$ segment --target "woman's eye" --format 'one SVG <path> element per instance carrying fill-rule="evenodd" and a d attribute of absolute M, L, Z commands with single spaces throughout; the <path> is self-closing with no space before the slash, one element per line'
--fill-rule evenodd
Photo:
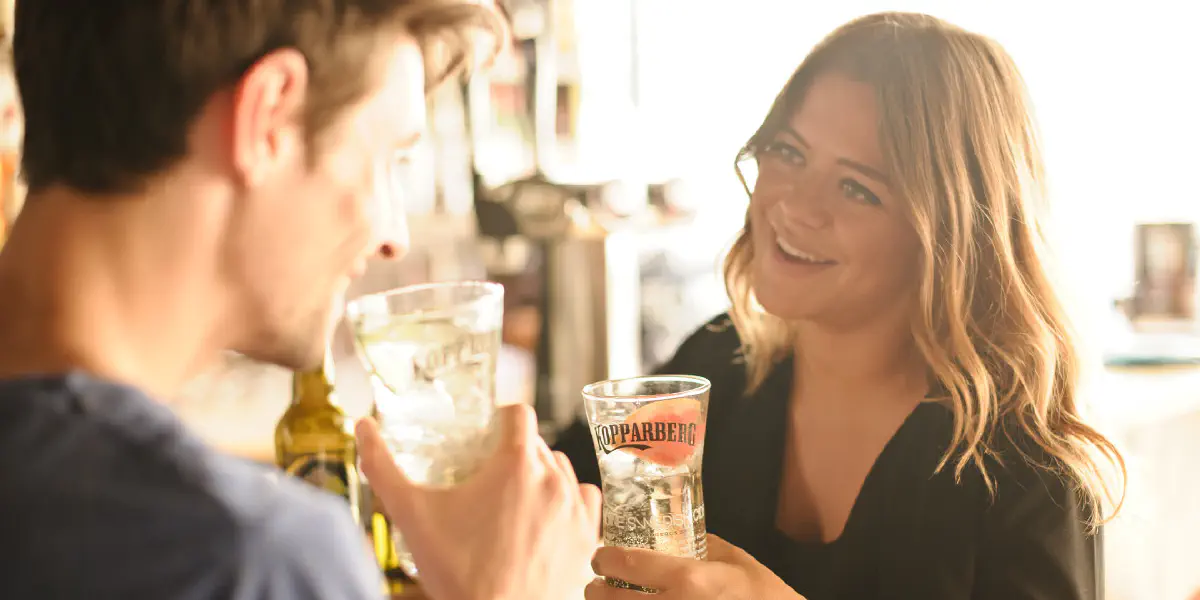
<path fill-rule="evenodd" d="M 842 190 L 845 196 L 852 199 L 874 205 L 880 204 L 880 198 L 864 186 L 853 180 L 843 180 L 842 185 Z"/>
<path fill-rule="evenodd" d="M 800 165 L 804 164 L 804 156 L 799 150 L 785 143 L 779 142 L 772 142 L 763 147 L 763 154 L 773 159 L 793 165 Z"/>

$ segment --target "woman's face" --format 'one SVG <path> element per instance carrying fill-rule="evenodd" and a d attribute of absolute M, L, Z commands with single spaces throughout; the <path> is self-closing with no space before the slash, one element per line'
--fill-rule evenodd
<path fill-rule="evenodd" d="M 906 207 L 889 185 L 879 141 L 877 107 L 873 87 L 833 72 L 818 76 L 786 124 L 758 153 L 758 174 L 752 196 L 750 214 L 754 255 L 754 290 L 759 303 L 772 315 L 788 320 L 818 322 L 835 327 L 848 327 L 879 316 L 906 311 L 917 287 L 920 250 L 919 239 L 906 217 Z"/>

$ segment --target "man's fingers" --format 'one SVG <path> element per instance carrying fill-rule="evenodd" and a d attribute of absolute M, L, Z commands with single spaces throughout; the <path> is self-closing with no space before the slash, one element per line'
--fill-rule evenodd
<path fill-rule="evenodd" d="M 582 497 L 583 507 L 592 531 L 596 531 L 598 540 L 600 533 L 600 524 L 603 498 L 601 490 L 596 486 L 589 484 L 579 484 L 579 490 Z"/>
<path fill-rule="evenodd" d="M 356 426 L 356 436 L 361 467 L 376 494 L 387 509 L 388 516 L 394 521 L 400 520 L 411 511 L 415 496 L 419 491 L 407 478 L 396 464 L 373 418 L 367 417 L 359 420 Z"/>
<path fill-rule="evenodd" d="M 559 469 L 563 474 L 569 486 L 573 488 L 579 484 L 572 464 L 567 456 L 561 452 L 554 451 L 553 456 Z"/>
<path fill-rule="evenodd" d="M 497 421 L 500 438 L 499 447 L 502 449 L 524 451 L 537 436 L 536 416 L 532 408 L 526 404 L 519 403 L 498 408 L 494 417 Z"/>
<path fill-rule="evenodd" d="M 672 556 L 647 549 L 611 547 L 606 546 L 598 549 L 592 561 L 593 571 L 598 575 L 615 578 L 646 587 L 659 588 L 670 588 L 669 579 L 679 568 L 694 565 L 695 559 Z"/>
<path fill-rule="evenodd" d="M 559 469 L 558 462 L 538 432 L 536 414 L 528 404 L 513 404 L 499 408 L 495 416 L 500 434 L 496 464 L 510 464 L 507 459 L 498 458 L 504 456 L 512 456 L 531 457 L 547 471 L 534 470 L 538 477 L 548 472 L 553 473 Z"/>

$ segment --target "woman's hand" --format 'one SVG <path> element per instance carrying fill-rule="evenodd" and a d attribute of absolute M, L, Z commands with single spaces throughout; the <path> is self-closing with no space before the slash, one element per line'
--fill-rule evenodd
<path fill-rule="evenodd" d="M 675 557 L 648 550 L 611 547 L 600 547 L 593 560 L 593 569 L 597 575 L 611 577 L 658 590 L 656 597 L 665 600 L 706 600 L 710 599 L 733 600 L 805 600 L 801 596 L 747 553 L 714 535 L 708 534 L 708 560 L 704 561 Z M 586 588 L 586 600 L 642 600 L 649 597 L 645 593 L 612 587 L 599 578 Z"/>

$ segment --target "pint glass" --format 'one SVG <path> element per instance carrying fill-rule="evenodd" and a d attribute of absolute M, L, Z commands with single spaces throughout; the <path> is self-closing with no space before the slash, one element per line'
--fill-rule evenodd
<path fill-rule="evenodd" d="M 496 367 L 500 347 L 503 310 L 503 286 L 488 282 L 455 282 L 413 286 L 356 299 L 346 307 L 359 354 L 371 376 L 375 399 L 375 413 L 382 434 L 401 470 L 415 483 L 437 487 L 451 486 L 467 478 L 491 452 L 495 439 L 493 427 Z M 411 556 L 397 531 L 397 549 L 402 567 L 412 577 L 418 576 Z"/>
<path fill-rule="evenodd" d="M 603 495 L 603 540 L 605 545 L 644 548 L 682 557 L 701 559 L 706 557 L 706 533 L 701 468 L 710 383 L 704 377 L 668 375 L 641 377 L 600 382 L 584 387 L 583 394 L 601 474 Z M 609 585 L 646 591 L 653 591 L 610 578 Z"/>

